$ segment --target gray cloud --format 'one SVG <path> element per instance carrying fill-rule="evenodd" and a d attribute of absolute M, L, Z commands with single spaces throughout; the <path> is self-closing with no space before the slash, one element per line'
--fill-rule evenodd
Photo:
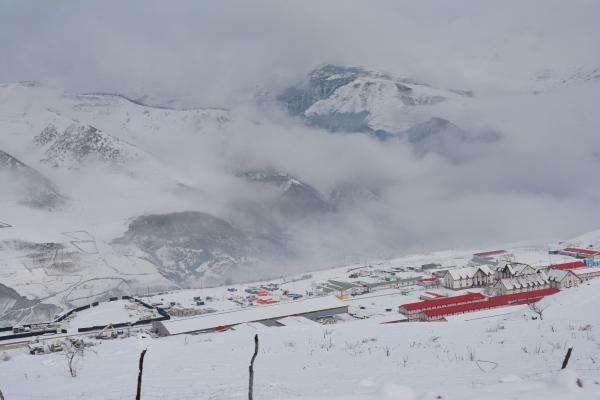
<path fill-rule="evenodd" d="M 85 2 L 4 1 L 0 3 L 0 81 L 33 79 L 58 83 L 72 91 L 111 91 L 165 94 L 184 98 L 192 104 L 227 105 L 234 101 L 237 92 L 261 84 L 287 84 L 315 65 L 324 62 L 338 62 L 376 67 L 426 80 L 443 86 L 478 87 L 517 86 L 546 67 L 562 72 L 582 62 L 596 61 L 599 51 L 597 21 L 600 5 L 592 1 L 572 1 L 568 6 L 559 1 L 529 2 L 508 1 L 492 5 L 474 1 L 416 3 L 405 1 L 335 1 L 316 3 L 300 1 L 261 1 L 206 2 L 113 1 Z"/>
<path fill-rule="evenodd" d="M 595 184 L 600 150 L 598 103 L 600 90 L 599 80 L 561 86 L 561 79 L 579 70 L 600 66 L 598 15 L 600 3 L 589 1 L 500 2 L 492 5 L 478 1 L 428 2 L 381 1 L 287 2 L 276 1 L 200 2 L 0 2 L 0 81 L 39 80 L 76 92 L 106 91 L 182 98 L 185 104 L 231 107 L 231 122 L 221 131 L 187 137 L 183 146 L 167 137 L 153 146 L 165 150 L 161 157 L 181 170 L 193 171 L 186 176 L 191 186 L 201 187 L 210 196 L 199 196 L 188 203 L 177 199 L 176 209 L 191 206 L 223 216 L 233 213 L 229 205 L 243 201 L 265 201 L 231 175 L 240 166 L 252 168 L 274 167 L 299 177 L 327 195 L 338 182 L 382 185 L 380 200 L 294 226 L 298 246 L 318 259 L 332 259 L 351 254 L 388 254 L 401 251 L 486 245 L 496 242 L 567 236 L 599 227 L 600 218 L 596 212 L 600 191 Z M 276 110 L 248 106 L 245 102 L 257 85 L 274 91 L 296 82 L 313 67 L 326 61 L 377 68 L 442 87 L 474 90 L 476 99 L 468 105 L 439 106 L 441 114 L 468 130 L 501 132 L 501 140 L 489 146 L 471 147 L 464 163 L 454 163 L 434 153 L 418 158 L 404 142 L 383 143 L 363 135 L 335 134 L 307 127 Z M 139 198 L 155 211 L 163 200 Z M 534 90 L 549 89 L 549 81 L 561 87 L 535 95 Z M 111 176 L 97 178 L 110 185 Z M 550 75 L 549 80 L 536 80 L 539 75 Z M 135 207 L 126 207 L 125 215 Z"/>

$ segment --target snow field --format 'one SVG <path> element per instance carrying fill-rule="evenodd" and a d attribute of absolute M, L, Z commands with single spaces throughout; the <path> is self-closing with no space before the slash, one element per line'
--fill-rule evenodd
<path fill-rule="evenodd" d="M 260 399 L 499 399 L 591 399 L 600 396 L 599 336 L 600 316 L 593 309 L 600 295 L 600 280 L 591 283 L 545 299 L 543 305 L 547 307 L 543 320 L 533 320 L 527 310 L 520 309 L 508 316 L 470 321 L 453 321 L 445 323 L 404 323 L 380 325 L 368 320 L 329 326 L 299 326 L 259 330 L 260 350 L 255 366 L 255 398 Z M 7 399 L 130 399 L 135 392 L 138 356 L 141 349 L 148 348 L 144 372 L 143 399 L 241 399 L 247 396 L 248 363 L 253 350 L 253 331 L 243 330 L 215 334 L 183 335 L 157 339 L 124 339 L 99 343 L 81 360 L 78 377 L 72 379 L 68 374 L 64 357 L 61 353 L 34 357 L 21 350 L 8 351 L 9 361 L 0 362 L 1 388 Z M 560 373 L 559 369 L 568 346 L 575 347 L 567 370 Z"/>

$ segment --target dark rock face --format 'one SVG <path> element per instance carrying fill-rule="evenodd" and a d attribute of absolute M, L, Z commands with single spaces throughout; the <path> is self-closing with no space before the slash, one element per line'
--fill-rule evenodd
<path fill-rule="evenodd" d="M 0 150 L 0 167 L 4 170 L 12 171 L 21 172 L 21 171 L 30 173 L 34 170 L 23 163 L 16 158 L 5 152 Z"/>
<path fill-rule="evenodd" d="M 34 143 L 39 146 L 44 146 L 52 142 L 57 138 L 58 134 L 57 127 L 52 124 L 50 124 L 43 129 L 41 133 L 34 138 Z"/>
<path fill-rule="evenodd" d="M 0 150 L 0 182 L 5 179 L 7 183 L 2 185 L 4 189 L 1 193 L 0 197 L 5 196 L 15 197 L 19 203 L 34 208 L 53 210 L 64 206 L 67 202 L 65 197 L 54 186 L 51 181 L 32 168 L 5 152 Z"/>
<path fill-rule="evenodd" d="M 442 126 L 443 119 L 437 117 L 431 106 L 448 100 L 472 97 L 472 92 L 460 90 L 437 88 L 408 79 L 391 76 L 377 71 L 354 67 L 326 65 L 310 72 L 302 82 L 283 91 L 277 98 L 291 116 L 299 116 L 307 125 L 335 132 L 364 133 L 382 141 L 397 139 L 407 127 L 404 121 L 422 121 L 430 115 L 431 120 L 419 124 L 409 133 L 413 136 L 425 135 L 427 130 L 451 130 L 447 135 L 459 140 L 462 132 L 449 126 Z M 430 147 L 443 146 L 439 143 L 430 143 Z M 416 141 L 434 140 L 432 138 L 414 139 Z M 462 139 L 469 139 L 465 135 Z"/>
<path fill-rule="evenodd" d="M 41 302 L 27 299 L 19 295 L 15 290 L 0 283 L 0 326 L 10 326 L 16 323 L 22 324 L 43 321 L 51 321 L 56 312 L 60 311 L 60 308 L 54 305 L 42 303 Z"/>
<path fill-rule="evenodd" d="M 329 64 L 317 69 L 313 70 L 301 84 L 284 90 L 276 99 L 284 104 L 291 115 L 299 115 L 308 109 L 311 105 L 320 100 L 328 98 L 337 89 L 350 83 L 359 77 L 368 74 L 364 69 L 356 67 L 348 67 L 333 65 Z"/>
<path fill-rule="evenodd" d="M 375 132 L 369 125 L 369 111 L 356 112 L 334 112 L 323 114 L 316 114 L 304 115 L 305 111 L 318 101 L 329 98 L 339 88 L 350 84 L 358 78 L 368 76 L 370 72 L 358 67 L 348 67 L 329 64 L 311 71 L 303 82 L 296 86 L 286 89 L 277 97 L 278 101 L 284 105 L 290 115 L 303 117 L 308 125 L 329 130 L 333 132 L 358 132 L 374 134 Z M 379 132 L 375 137 L 387 138 L 387 132 Z M 409 93 L 411 88 L 405 86 Z"/>
<path fill-rule="evenodd" d="M 408 95 L 401 95 L 400 97 L 403 103 L 408 106 L 427 105 L 431 105 L 443 102 L 447 98 L 440 96 L 434 96 L 423 98 L 419 98 L 419 99 L 412 97 Z"/>
<path fill-rule="evenodd" d="M 156 265 L 163 276 L 182 287 L 197 287 L 203 284 L 212 283 L 209 279 L 234 279 L 246 268 L 251 268 L 260 261 L 263 256 L 277 253 L 277 244 L 257 235 L 245 232 L 226 221 L 204 213 L 191 211 L 166 214 L 141 216 L 132 221 L 126 233 L 120 238 L 113 242 L 117 245 L 132 245 L 141 250 L 150 262 Z M 245 274 L 237 279 L 246 278 Z"/>
<path fill-rule="evenodd" d="M 250 171 L 244 172 L 238 175 L 249 181 L 269 185 L 279 189 L 280 194 L 276 200 L 275 204 L 269 206 L 270 210 L 277 212 L 286 219 L 295 219 L 304 218 L 333 211 L 333 207 L 321 193 L 312 186 L 288 174 L 272 170 L 263 170 L 259 171 Z"/>

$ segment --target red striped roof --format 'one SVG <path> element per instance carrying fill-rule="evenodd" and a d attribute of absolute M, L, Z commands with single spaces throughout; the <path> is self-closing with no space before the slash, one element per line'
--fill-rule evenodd
<path fill-rule="evenodd" d="M 405 304 L 400 307 L 408 311 L 421 310 L 451 305 L 459 303 L 467 302 L 480 301 L 486 299 L 486 296 L 479 293 L 468 292 L 467 294 L 457 296 L 440 298 L 431 300 L 427 300 L 419 302 Z"/>
<path fill-rule="evenodd" d="M 492 250 L 494 251 L 489 251 L 477 253 L 472 254 L 475 256 L 483 257 L 487 256 L 503 254 L 506 253 L 506 250 Z"/>
<path fill-rule="evenodd" d="M 565 252 L 570 252 L 574 253 L 587 255 L 596 256 L 600 255 L 600 251 L 593 250 L 587 249 L 582 249 L 569 247 L 564 249 Z"/>
<path fill-rule="evenodd" d="M 445 298 L 448 296 L 442 295 L 434 292 L 428 291 L 426 291 L 423 293 L 431 295 L 438 298 Z"/>
<path fill-rule="evenodd" d="M 435 309 L 424 310 L 423 313 L 428 317 L 444 316 L 449 315 L 476 311 L 504 306 L 531 303 L 537 301 L 546 296 L 555 294 L 561 290 L 554 288 L 538 290 L 492 297 L 484 301 L 477 302 Z"/>
<path fill-rule="evenodd" d="M 492 299 L 500 298 L 506 300 L 510 302 L 531 298 L 540 298 L 546 296 L 552 295 L 558 293 L 560 290 L 557 288 L 547 288 L 545 289 L 541 289 L 532 291 L 516 293 L 498 296 L 492 297 Z"/>
<path fill-rule="evenodd" d="M 565 270 L 579 268 L 585 267 L 585 263 L 584 262 L 580 260 L 581 261 L 566 262 L 568 263 L 553 264 L 549 266 L 550 269 L 563 270 Z"/>

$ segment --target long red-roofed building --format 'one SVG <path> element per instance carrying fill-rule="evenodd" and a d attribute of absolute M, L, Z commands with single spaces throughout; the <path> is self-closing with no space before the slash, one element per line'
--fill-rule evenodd
<path fill-rule="evenodd" d="M 485 257 L 490 256 L 504 254 L 508 252 L 505 250 L 491 250 L 493 251 L 488 251 L 484 252 L 474 253 L 473 256 L 481 257 Z"/>
<path fill-rule="evenodd" d="M 446 297 L 401 305 L 399 308 L 399 312 L 405 315 L 410 320 L 419 320 L 419 313 L 428 310 L 457 305 L 466 304 L 482 301 L 486 299 L 486 296 L 480 293 L 469 292 L 463 295 L 448 297 Z"/>
<path fill-rule="evenodd" d="M 580 258 L 593 257 L 600 257 L 600 251 L 589 249 L 581 249 L 579 248 L 569 247 L 564 249 L 563 249 L 561 253 L 569 255 Z"/>
<path fill-rule="evenodd" d="M 484 301 L 480 301 L 463 304 L 444 307 L 433 309 L 424 310 L 419 313 L 419 319 L 423 321 L 431 321 L 442 320 L 447 316 L 466 313 L 486 310 L 501 307 L 522 304 L 527 304 L 536 302 L 547 296 L 552 295 L 561 291 L 557 288 L 550 288 L 533 291 L 523 292 L 499 296 L 491 297 Z"/>
<path fill-rule="evenodd" d="M 553 264 L 548 267 L 549 269 L 562 270 L 567 270 L 585 267 L 585 263 L 582 261 L 572 261 L 574 262 L 569 262 L 557 264 Z"/>

